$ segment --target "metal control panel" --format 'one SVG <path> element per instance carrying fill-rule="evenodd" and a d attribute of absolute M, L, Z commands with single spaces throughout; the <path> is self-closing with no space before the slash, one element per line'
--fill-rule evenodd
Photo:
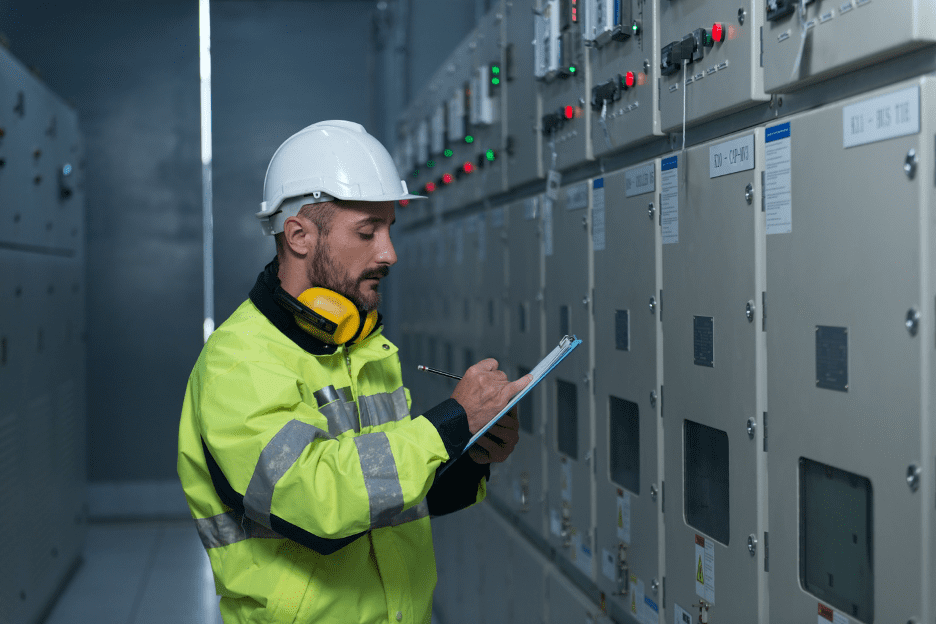
<path fill-rule="evenodd" d="M 927 403 L 933 376 L 932 365 L 934 284 L 928 275 L 933 259 L 933 142 L 936 120 L 932 112 L 936 89 L 931 78 L 922 78 L 881 89 L 766 126 L 767 265 L 769 426 L 767 438 L 770 500 L 770 618 L 806 619 L 824 611 L 852 622 L 931 621 L 936 607 L 930 577 L 915 572 L 927 567 L 928 545 L 920 546 L 934 522 L 932 412 Z M 881 210 L 881 206 L 900 206 L 900 211 Z M 808 163 L 823 162 L 821 170 Z M 851 175 L 860 170 L 874 175 Z"/>
<path fill-rule="evenodd" d="M 542 164 L 542 133 L 536 130 L 543 112 L 539 91 L 535 87 L 534 73 L 535 61 L 533 46 L 535 31 L 535 20 L 531 19 L 537 6 L 536 0 L 513 0 L 506 3 L 505 66 L 507 82 L 504 117 L 507 121 L 507 135 L 505 149 L 508 166 L 508 185 L 512 188 L 544 176 Z"/>
<path fill-rule="evenodd" d="M 760 61 L 761 27 L 763 23 L 763 0 L 747 0 L 743 2 L 720 2 L 657 0 L 660 12 L 660 88 L 661 122 L 664 131 L 677 131 L 684 122 L 688 125 L 714 118 L 768 99 L 763 89 L 763 72 Z"/>
<path fill-rule="evenodd" d="M 543 296 L 546 275 L 543 259 L 543 197 L 535 196 L 511 205 L 506 210 L 508 239 L 507 250 L 508 283 L 506 308 L 508 353 L 501 367 L 511 379 L 516 379 L 532 370 L 545 354 L 544 345 L 545 333 Z M 519 403 L 520 441 L 508 461 L 501 465 L 492 467 L 491 494 L 518 516 L 519 522 L 535 534 L 545 536 L 545 449 L 546 429 L 545 388 L 535 388 Z"/>
<path fill-rule="evenodd" d="M 86 466 L 87 460 L 86 342 L 87 338 L 84 158 L 77 112 L 54 94 L 4 48 L 0 48 L 0 398 L 0 496 L 5 503 L 0 510 L 0 523 L 17 528 L 14 536 L 0 541 L 0 618 L 15 622 L 35 622 L 47 608 L 71 569 L 78 564 L 87 530 Z"/>
<path fill-rule="evenodd" d="M 660 134 L 658 77 L 659 73 L 659 21 L 656 17 L 657 4 L 649 0 L 591 0 L 586 3 L 584 41 L 590 49 L 589 60 L 592 83 L 588 105 L 592 119 L 591 128 L 592 149 L 595 156 L 617 151 Z"/>
<path fill-rule="evenodd" d="M 659 160 L 654 160 L 592 181 L 592 230 L 595 282 L 595 335 L 595 384 L 597 555 L 599 559 L 597 583 L 607 597 L 642 622 L 663 622 L 662 580 L 665 575 L 661 485 L 663 477 L 663 424 L 660 414 L 663 383 L 663 334 L 659 311 L 663 272 L 657 193 L 660 177 Z"/>
<path fill-rule="evenodd" d="M 874 63 L 936 42 L 936 6 L 932 3 L 886 2 L 866 0 L 829 0 L 802 2 L 795 0 L 763 0 L 766 9 L 763 33 L 763 61 L 765 88 L 769 93 L 789 90 Z"/>
<path fill-rule="evenodd" d="M 710 622 L 768 622 L 763 536 L 767 528 L 766 455 L 758 434 L 767 405 L 766 350 L 762 304 L 765 288 L 765 214 L 761 208 L 761 172 L 763 168 L 763 129 L 718 139 L 662 159 L 658 199 L 661 209 L 663 288 L 660 300 L 664 338 L 663 365 L 666 383 L 662 387 L 665 478 L 663 490 L 666 544 L 666 596 L 668 601 L 692 613 L 702 609 Z"/>
<path fill-rule="evenodd" d="M 541 0 L 535 16 L 534 63 L 542 105 L 542 115 L 537 126 L 542 138 L 544 171 L 561 170 L 592 158 L 590 135 L 591 120 L 587 105 L 591 86 L 588 63 L 589 49 L 583 45 L 583 14 L 580 10 L 580 0 Z"/>
<path fill-rule="evenodd" d="M 546 196 L 543 208 L 545 271 L 549 286 L 544 297 L 546 351 L 551 350 L 564 335 L 577 335 L 585 342 L 565 359 L 548 381 L 545 411 L 548 422 L 545 444 L 547 460 L 547 488 L 549 539 L 559 555 L 571 562 L 588 577 L 593 579 L 595 573 L 594 518 L 592 509 L 594 493 L 595 448 L 593 414 L 594 344 L 593 337 L 593 278 L 590 197 L 590 185 L 585 181 L 559 188 L 555 201 Z"/>

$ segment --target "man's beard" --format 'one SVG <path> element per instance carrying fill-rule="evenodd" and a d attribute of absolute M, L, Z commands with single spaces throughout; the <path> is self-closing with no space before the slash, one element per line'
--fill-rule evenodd
<path fill-rule="evenodd" d="M 362 294 L 360 286 L 364 280 L 377 277 L 386 277 L 389 272 L 388 266 L 366 272 L 357 278 L 352 277 L 347 271 L 333 260 L 331 256 L 331 250 L 324 237 L 320 237 L 312 257 L 309 269 L 309 280 L 313 285 L 324 287 L 344 296 L 354 303 L 357 308 L 364 311 L 376 310 L 381 300 L 381 295 L 375 288 Z"/>

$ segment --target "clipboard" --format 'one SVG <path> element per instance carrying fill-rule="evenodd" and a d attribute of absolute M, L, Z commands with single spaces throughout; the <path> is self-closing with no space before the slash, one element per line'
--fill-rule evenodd
<path fill-rule="evenodd" d="M 577 347 L 583 342 L 574 335 L 565 335 L 559 343 L 547 356 L 543 358 L 530 373 L 534 379 L 520 392 L 514 396 L 504 409 L 473 436 L 463 450 L 464 453 L 501 418 L 507 413 L 530 391 L 536 386 L 564 359 Z"/>

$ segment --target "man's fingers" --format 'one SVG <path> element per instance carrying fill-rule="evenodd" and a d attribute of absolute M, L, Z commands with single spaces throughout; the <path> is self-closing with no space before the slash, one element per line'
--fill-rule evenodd
<path fill-rule="evenodd" d="M 524 389 L 533 379 L 532 375 L 528 374 L 527 375 L 507 384 L 503 390 L 506 394 L 508 398 L 511 398 Z"/>
<path fill-rule="evenodd" d="M 488 358 L 481 361 L 476 364 L 484 371 L 488 371 L 488 372 L 497 370 L 498 366 L 498 361 L 493 358 Z"/>

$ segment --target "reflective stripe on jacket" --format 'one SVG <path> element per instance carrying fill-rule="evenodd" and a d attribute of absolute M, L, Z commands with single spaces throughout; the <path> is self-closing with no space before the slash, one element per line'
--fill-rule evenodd
<path fill-rule="evenodd" d="M 377 330 L 359 345 L 312 354 L 277 328 L 284 320 L 252 291 L 251 300 L 244 303 L 208 340 L 189 379 L 180 424 L 178 470 L 196 526 L 209 555 L 225 622 L 396 622 L 429 623 L 436 574 L 429 515 L 447 513 L 478 502 L 485 496 L 485 469 L 457 452 L 467 441 L 467 420 L 460 405 L 450 399 L 422 416 L 411 418 L 409 392 L 403 387 L 397 349 Z M 436 482 L 435 470 L 450 458 L 456 463 Z"/>

